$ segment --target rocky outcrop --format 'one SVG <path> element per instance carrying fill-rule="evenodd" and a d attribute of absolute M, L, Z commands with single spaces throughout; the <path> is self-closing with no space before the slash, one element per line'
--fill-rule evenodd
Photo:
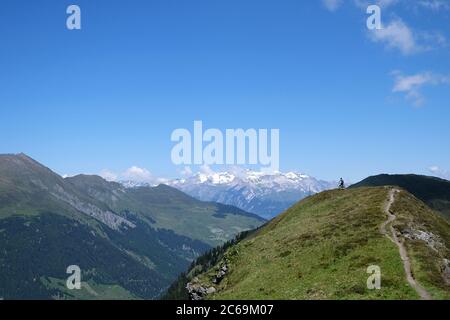
<path fill-rule="evenodd" d="M 199 282 L 198 278 L 194 278 L 193 281 L 187 284 L 186 288 L 188 292 L 190 300 L 196 301 L 203 300 L 207 297 L 205 296 L 212 294 L 216 292 L 216 289 L 213 287 L 208 287 L 201 284 Z"/>
<path fill-rule="evenodd" d="M 417 240 L 425 242 L 427 246 L 431 248 L 432 250 L 436 251 L 443 246 L 441 239 L 436 235 L 430 232 L 414 229 L 416 228 L 407 228 L 403 230 L 402 229 L 401 234 L 406 238 L 412 240 Z"/>
<path fill-rule="evenodd" d="M 219 269 L 219 270 L 215 277 L 213 278 L 212 282 L 215 284 L 221 284 L 219 283 L 223 280 L 226 275 L 228 271 L 228 264 L 226 260 L 224 262 Z"/>
<path fill-rule="evenodd" d="M 440 253 L 445 246 L 443 243 L 442 239 L 438 236 L 432 233 L 414 229 L 415 228 L 407 228 L 403 230 L 402 229 L 401 233 L 404 237 L 411 240 L 415 240 L 422 241 L 431 249 L 438 253 Z M 450 286 L 450 261 L 445 257 L 440 256 L 443 258 L 440 268 L 440 272 L 446 284 Z"/>
<path fill-rule="evenodd" d="M 120 230 L 121 227 L 126 229 L 130 228 L 134 228 L 137 226 L 135 224 L 120 216 L 108 210 L 103 210 L 96 206 L 82 201 L 75 196 L 65 191 L 64 188 L 57 184 L 51 194 L 58 199 L 68 204 L 78 211 L 91 217 L 103 223 L 109 227 L 114 230 Z"/>
<path fill-rule="evenodd" d="M 216 288 L 212 286 L 208 286 L 201 284 L 197 277 L 187 284 L 186 288 L 188 292 L 190 300 L 198 301 L 199 300 L 204 300 L 207 296 L 216 292 Z M 220 266 L 217 274 L 213 277 L 212 282 L 217 285 L 221 283 L 229 271 L 228 262 L 225 260 Z"/>

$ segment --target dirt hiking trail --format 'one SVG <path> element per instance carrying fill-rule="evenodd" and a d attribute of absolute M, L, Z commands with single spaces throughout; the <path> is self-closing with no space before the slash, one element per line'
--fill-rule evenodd
<path fill-rule="evenodd" d="M 420 297 L 424 300 L 432 300 L 431 296 L 415 279 L 411 270 L 411 263 L 409 258 L 405 247 L 402 241 L 400 241 L 394 228 L 392 223 L 396 220 L 396 215 L 391 211 L 391 207 L 395 201 L 395 197 L 397 193 L 401 192 L 400 190 L 394 188 L 389 191 L 389 198 L 385 206 L 384 210 L 388 217 L 388 219 L 381 225 L 380 230 L 382 234 L 387 236 L 390 240 L 396 244 L 399 249 L 400 256 L 403 262 L 405 272 L 408 283 L 414 288 Z M 387 228 L 389 224 L 389 233 Z"/>

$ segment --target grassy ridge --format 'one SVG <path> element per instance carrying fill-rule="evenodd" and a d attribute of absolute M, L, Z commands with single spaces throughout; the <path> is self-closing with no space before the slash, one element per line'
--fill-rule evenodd
<path fill-rule="evenodd" d="M 229 271 L 224 280 L 217 286 L 211 282 L 221 263 L 198 276 L 198 281 L 206 287 L 215 286 L 218 291 L 209 299 L 419 299 L 417 293 L 408 285 L 397 246 L 380 233 L 379 227 L 387 218 L 384 208 L 388 195 L 387 187 L 327 191 L 303 200 L 272 221 L 260 230 L 227 250 L 224 256 L 228 263 Z M 400 203 L 402 210 L 399 214 L 404 218 L 416 213 L 419 221 L 426 221 L 436 229 L 432 229 L 437 233 L 450 235 L 448 223 L 435 214 L 420 202 L 406 199 L 412 208 Z M 413 262 L 418 279 L 438 298 L 444 298 L 448 293 L 448 289 L 438 285 L 438 275 L 425 274 L 426 265 L 417 268 L 417 259 L 425 263 L 424 254 L 429 254 L 430 249 L 423 249 L 425 253 L 410 249 L 414 257 Z M 382 290 L 367 290 L 367 268 L 372 265 L 380 266 L 382 274 Z M 414 213 L 419 203 L 424 207 L 423 212 Z M 432 260 L 437 263 L 439 259 Z"/>
<path fill-rule="evenodd" d="M 450 181 L 441 178 L 419 175 L 415 175 L 411 174 L 407 175 L 395 175 L 381 174 L 383 175 L 372 176 L 365 179 L 358 183 L 351 186 L 350 188 L 385 186 L 398 186 L 412 194 L 419 199 L 427 204 L 431 208 L 439 212 L 447 218 L 450 219 Z"/>

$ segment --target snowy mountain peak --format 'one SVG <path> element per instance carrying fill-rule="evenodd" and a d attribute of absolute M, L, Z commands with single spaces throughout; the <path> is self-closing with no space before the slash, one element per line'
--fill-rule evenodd
<path fill-rule="evenodd" d="M 226 172 L 223 172 L 219 173 L 205 174 L 201 173 L 197 174 L 200 183 L 203 183 L 208 182 L 214 184 L 226 184 L 230 183 L 234 181 L 235 177 L 234 175 Z"/>
<path fill-rule="evenodd" d="M 152 187 L 156 186 L 156 185 L 148 183 L 149 182 L 139 182 L 131 180 L 124 180 L 120 181 L 117 181 L 124 187 L 128 189 L 142 187 Z"/>
<path fill-rule="evenodd" d="M 245 183 L 255 185 L 263 185 L 271 182 L 286 183 L 297 183 L 306 179 L 310 179 L 309 175 L 293 172 L 284 173 L 280 172 L 269 173 L 247 169 L 235 173 L 225 172 L 221 172 L 197 173 L 187 178 L 179 179 L 173 181 L 169 184 L 175 185 L 186 184 L 202 184 L 221 185 Z"/>
<path fill-rule="evenodd" d="M 230 172 L 215 172 L 211 170 L 194 174 L 186 178 L 169 181 L 168 184 L 194 197 L 204 201 L 213 201 L 236 206 L 247 211 L 258 214 L 265 218 L 270 218 L 283 211 L 296 202 L 307 196 L 335 187 L 335 183 L 318 180 L 305 174 L 296 172 L 277 172 L 269 173 L 260 171 L 235 169 Z"/>

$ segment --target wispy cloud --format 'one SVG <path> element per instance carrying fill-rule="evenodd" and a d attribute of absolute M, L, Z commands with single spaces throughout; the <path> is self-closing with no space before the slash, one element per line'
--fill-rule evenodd
<path fill-rule="evenodd" d="M 193 175 L 193 172 L 190 166 L 185 166 L 180 172 L 179 170 L 180 175 L 184 177 L 189 177 Z"/>
<path fill-rule="evenodd" d="M 433 50 L 439 47 L 446 47 L 448 46 L 448 42 L 446 38 L 441 32 L 437 31 L 421 31 L 417 33 L 417 38 L 419 42 L 421 45 L 422 50 L 426 51 Z"/>
<path fill-rule="evenodd" d="M 369 5 L 371 5 L 375 4 L 381 7 L 382 8 L 386 8 L 390 6 L 399 2 L 401 0 L 347 0 L 347 2 L 351 3 L 360 8 L 365 10 Z M 322 2 L 325 8 L 330 11 L 333 12 L 337 11 L 344 3 L 344 0 L 322 0 Z"/>
<path fill-rule="evenodd" d="M 372 41 L 377 42 L 384 43 L 388 48 L 397 49 L 401 51 L 404 55 L 408 55 L 417 52 L 421 50 L 421 47 L 417 43 L 414 36 L 413 31 L 400 19 L 398 19 L 393 21 L 386 26 L 379 30 L 371 30 L 369 34 Z"/>
<path fill-rule="evenodd" d="M 376 4 L 377 5 L 384 9 L 396 5 L 401 5 L 406 8 L 419 8 L 432 10 L 433 12 L 437 12 L 446 10 L 450 10 L 450 4 L 448 0 L 346 0 L 347 2 L 352 3 L 358 7 L 362 9 L 366 9 L 370 5 Z M 341 6 L 345 2 L 342 0 L 322 0 L 326 8 L 334 11 Z"/>
<path fill-rule="evenodd" d="M 162 178 L 158 178 L 152 175 L 150 171 L 144 168 L 141 168 L 136 166 L 132 166 L 123 172 L 118 173 L 111 171 L 107 169 L 102 170 L 99 175 L 108 181 L 131 181 L 141 183 L 157 184 L 166 182 L 167 180 Z"/>
<path fill-rule="evenodd" d="M 101 171 L 99 175 L 103 178 L 108 181 L 117 181 L 118 179 L 118 175 L 115 173 L 107 169 L 105 169 Z"/>
<path fill-rule="evenodd" d="M 152 180 L 153 179 L 152 175 L 149 170 L 135 166 L 132 166 L 123 173 L 122 176 L 124 180 L 130 180 L 138 182 L 148 182 Z"/>
<path fill-rule="evenodd" d="M 384 9 L 389 7 L 400 2 L 400 0 L 375 0 L 377 1 L 371 0 L 353 0 L 353 2 L 356 6 L 365 10 L 369 5 L 378 5 L 379 7 Z"/>
<path fill-rule="evenodd" d="M 382 13 L 383 19 L 383 28 L 379 30 L 370 30 L 368 34 L 371 40 L 375 42 L 384 44 L 389 49 L 399 50 L 404 55 L 408 55 L 433 50 L 439 48 L 448 46 L 448 41 L 442 32 L 436 31 L 430 31 L 416 30 L 412 28 L 400 18 L 396 16 L 393 12 L 390 13 L 391 21 L 385 21 L 387 14 L 385 9 L 401 5 L 408 8 L 422 9 L 427 8 L 434 12 L 446 9 L 450 9 L 450 2 L 445 2 L 442 0 L 422 0 L 418 1 L 392 0 L 347 0 L 349 4 L 352 3 L 357 7 L 365 11 L 369 5 L 375 4 L 379 6 L 383 9 Z M 321 0 L 325 7 L 333 13 L 345 3 L 343 0 Z"/>
<path fill-rule="evenodd" d="M 200 172 L 206 174 L 211 175 L 209 174 L 214 174 L 215 172 L 211 167 L 205 164 L 205 165 L 200 166 Z"/>
<path fill-rule="evenodd" d="M 398 50 L 404 55 L 410 55 L 421 52 L 433 50 L 440 47 L 447 47 L 447 39 L 442 33 L 435 31 L 436 32 L 424 31 L 417 31 L 408 26 L 404 21 L 399 18 L 396 18 L 381 29 L 379 30 L 369 30 L 369 37 L 372 41 L 384 44 L 388 48 Z"/>
<path fill-rule="evenodd" d="M 435 12 L 443 11 L 444 10 L 450 10 L 450 2 L 449 4 L 448 0 L 422 0 L 417 2 L 417 5 L 423 8 L 429 9 Z"/>
<path fill-rule="evenodd" d="M 422 88 L 427 85 L 432 85 L 434 86 L 444 84 L 450 84 L 450 78 L 445 76 L 434 74 L 430 72 L 425 72 L 412 75 L 403 75 L 400 71 L 395 71 L 391 74 L 393 74 L 395 82 L 392 91 L 395 93 L 401 93 L 405 94 L 406 98 L 412 101 L 415 106 L 419 107 L 423 105 L 425 101 L 425 99 L 421 91 Z"/>
<path fill-rule="evenodd" d="M 322 0 L 322 2 L 326 9 L 333 12 L 335 11 L 342 5 L 343 1 L 344 0 Z"/>
<path fill-rule="evenodd" d="M 441 168 L 438 166 L 432 166 L 427 169 L 435 176 L 440 177 L 448 180 L 449 178 L 450 180 L 450 172 Z"/>

